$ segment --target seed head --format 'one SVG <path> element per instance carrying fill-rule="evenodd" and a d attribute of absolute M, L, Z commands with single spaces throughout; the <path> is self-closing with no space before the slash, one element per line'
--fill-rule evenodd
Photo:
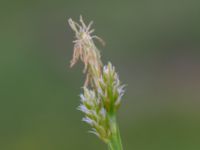
<path fill-rule="evenodd" d="M 95 35 L 91 35 L 94 31 L 94 29 L 91 29 L 93 22 L 91 21 L 88 26 L 85 24 L 81 16 L 80 17 L 80 24 L 79 24 L 71 19 L 71 17 L 68 21 L 70 26 L 75 32 L 75 34 L 76 40 L 72 41 L 74 42 L 74 51 L 72 60 L 70 65 L 71 67 L 75 65 L 79 59 L 84 63 L 84 68 L 83 72 L 86 73 L 87 73 L 86 81 L 85 82 L 85 86 L 87 86 L 92 75 L 91 76 L 92 72 L 90 70 L 91 67 L 95 67 L 98 71 L 100 74 L 102 65 L 101 58 L 101 56 L 99 51 L 95 45 L 93 39 L 97 39 L 99 41 L 104 45 L 104 43 L 102 39 Z"/>
<path fill-rule="evenodd" d="M 109 126 L 109 122 L 107 117 L 107 113 L 104 107 L 101 106 L 103 106 L 102 102 L 93 90 L 88 90 L 85 86 L 84 89 L 84 94 L 81 94 L 81 100 L 82 104 L 78 107 L 78 110 L 82 111 L 85 115 L 85 116 L 82 120 L 87 123 L 92 127 L 92 130 L 90 132 L 95 134 L 96 135 L 105 142 L 109 142 L 108 141 L 111 135 L 110 127 Z"/>
<path fill-rule="evenodd" d="M 95 31 L 90 29 L 93 22 L 90 22 L 87 27 L 83 20 L 80 16 L 80 24 L 76 23 L 71 19 L 69 19 L 69 23 L 72 29 L 74 30 L 76 39 L 74 42 L 74 50 L 73 57 L 71 61 L 71 67 L 80 59 L 84 64 L 84 73 L 86 73 L 86 79 L 85 84 L 83 87 L 83 94 L 80 95 L 81 103 L 77 110 L 84 112 L 85 116 L 82 120 L 91 126 L 93 128 L 90 132 L 96 135 L 105 142 L 108 143 L 112 137 L 117 132 L 115 125 L 113 128 L 113 118 L 110 118 L 116 115 L 116 112 L 120 106 L 122 97 L 124 93 L 124 87 L 121 83 L 113 65 L 109 62 L 108 64 L 103 67 L 99 50 L 98 50 L 93 41 L 94 37 L 95 38 L 102 42 L 100 38 L 96 36 L 90 36 Z M 90 86 L 87 85 L 90 83 Z"/>
<path fill-rule="evenodd" d="M 95 83 L 96 83 L 96 87 L 98 87 L 98 93 L 100 97 L 103 102 L 104 106 L 108 113 L 115 113 L 119 107 L 121 102 L 122 96 L 123 96 L 125 91 L 124 90 L 125 85 L 122 85 L 120 82 L 119 77 L 115 70 L 115 69 L 109 61 L 108 65 L 105 66 L 104 65 L 102 74 L 100 78 L 96 78 Z"/>

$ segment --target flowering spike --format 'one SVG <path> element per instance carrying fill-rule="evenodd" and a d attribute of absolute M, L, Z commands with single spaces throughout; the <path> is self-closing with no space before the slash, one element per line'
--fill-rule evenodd
<path fill-rule="evenodd" d="M 122 97 L 124 94 L 124 85 L 121 84 L 119 77 L 115 70 L 115 68 L 110 62 L 104 66 L 102 65 L 100 53 L 93 41 L 93 39 L 96 39 L 103 43 L 105 42 L 95 35 L 91 36 L 91 33 L 95 30 L 91 29 L 92 22 L 90 22 L 88 26 L 84 23 L 82 16 L 80 16 L 80 24 L 76 23 L 71 19 L 69 19 L 69 24 L 72 29 L 75 33 L 76 39 L 74 42 L 74 50 L 73 57 L 71 61 L 71 67 L 80 59 L 84 64 L 84 73 L 86 73 L 86 77 L 85 84 L 83 88 L 83 94 L 80 95 L 81 103 L 78 109 L 86 115 L 82 120 L 88 124 L 93 128 L 89 133 L 93 133 L 99 137 L 103 141 L 109 145 L 112 150 L 122 150 L 121 142 L 120 139 L 119 132 L 116 121 L 116 112 L 120 106 Z"/>

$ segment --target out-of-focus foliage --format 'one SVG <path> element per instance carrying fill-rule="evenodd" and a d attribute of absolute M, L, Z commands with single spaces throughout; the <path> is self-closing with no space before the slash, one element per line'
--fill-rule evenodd
<path fill-rule="evenodd" d="M 7 150 L 79 150 L 83 149 L 92 150 L 107 149 L 98 140 L 91 135 L 84 133 L 89 128 L 81 120 L 82 114 L 75 110 L 80 103 L 78 95 L 81 91 L 80 87 L 84 78 L 80 71 L 83 66 L 76 66 L 73 70 L 69 69 L 69 62 L 72 54 L 73 44 L 71 43 L 73 35 L 67 24 L 67 18 L 78 18 L 81 13 L 87 21 L 94 20 L 96 33 L 106 41 L 106 47 L 100 47 L 103 57 L 103 62 L 112 61 L 117 68 L 123 83 L 128 83 L 127 91 L 119 111 L 119 123 L 125 150 L 195 150 L 200 149 L 199 141 L 200 137 L 200 64 L 200 23 L 199 19 L 200 9 L 200 1 L 193 0 L 187 1 L 174 0 L 170 1 L 149 0 L 110 1 L 106 0 L 96 1 L 92 0 L 79 1 L 75 0 L 55 1 L 26 1 L 22 0 L 14 1 L 7 1 L 3 0 L 0 5 L 1 11 L 0 16 L 1 20 L 0 29 L 0 133 L 0 150 Z"/>

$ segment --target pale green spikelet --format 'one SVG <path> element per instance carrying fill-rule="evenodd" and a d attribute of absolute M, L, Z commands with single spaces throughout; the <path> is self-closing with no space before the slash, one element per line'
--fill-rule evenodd
<path fill-rule="evenodd" d="M 83 87 L 83 94 L 80 95 L 81 101 L 81 105 L 77 108 L 85 114 L 85 116 L 82 120 L 87 123 L 92 127 L 91 133 L 93 133 L 99 137 L 103 141 L 108 144 L 110 150 L 122 150 L 122 146 L 120 137 L 119 132 L 116 121 L 116 113 L 121 103 L 121 100 L 124 93 L 124 87 L 121 83 L 113 65 L 109 62 L 108 64 L 104 66 L 102 65 L 100 53 L 93 41 L 94 38 L 98 39 L 100 42 L 104 42 L 100 38 L 96 36 L 92 36 L 91 34 L 95 30 L 90 30 L 92 23 L 91 21 L 88 26 L 84 23 L 82 17 L 80 17 L 80 24 L 76 23 L 71 19 L 69 19 L 69 23 L 71 27 L 75 33 L 76 39 L 74 42 L 74 52 L 71 64 L 72 67 L 79 59 L 85 64 L 84 73 L 86 73 L 86 78 L 85 83 Z"/>
<path fill-rule="evenodd" d="M 112 113 L 111 114 L 116 112 L 120 105 L 122 97 L 124 93 L 124 85 L 121 85 L 118 75 L 115 71 L 115 69 L 109 61 L 108 65 L 104 66 L 102 74 L 100 78 L 96 79 L 97 81 L 97 86 L 98 93 L 100 97 L 103 102 L 105 108 L 108 113 Z"/>
<path fill-rule="evenodd" d="M 106 111 L 104 107 L 102 107 L 102 103 L 101 101 L 93 90 L 90 90 L 85 87 L 84 88 L 84 94 L 81 94 L 81 100 L 82 104 L 77 108 L 84 113 L 85 113 L 85 117 L 83 119 L 85 122 L 92 126 L 92 130 L 90 132 L 95 134 L 101 139 L 105 142 L 108 142 L 111 135 L 111 133 L 109 130 L 109 124 L 108 119 L 106 113 Z"/>

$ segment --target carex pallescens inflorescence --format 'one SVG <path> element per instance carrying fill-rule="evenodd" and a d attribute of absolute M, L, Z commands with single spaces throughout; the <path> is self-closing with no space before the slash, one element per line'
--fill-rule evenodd
<path fill-rule="evenodd" d="M 74 48 L 73 57 L 71 61 L 71 67 L 80 59 L 84 64 L 84 68 L 83 72 L 87 75 L 85 81 L 83 88 L 83 93 L 80 95 L 81 103 L 78 109 L 83 112 L 85 116 L 82 120 L 90 125 L 93 128 L 89 131 L 96 135 L 108 145 L 110 150 L 122 150 L 122 146 L 119 131 L 116 120 L 116 113 L 121 103 L 121 100 L 124 93 L 124 85 L 122 85 L 119 79 L 118 75 L 115 70 L 115 68 L 110 62 L 104 66 L 102 62 L 100 53 L 93 40 L 96 39 L 104 45 L 104 41 L 96 35 L 91 34 L 95 31 L 91 27 L 92 23 L 91 21 L 87 27 L 83 20 L 80 16 L 80 24 L 76 22 L 69 18 L 69 24 L 72 29 L 75 33 L 76 40 L 72 42 L 74 42 Z"/>

